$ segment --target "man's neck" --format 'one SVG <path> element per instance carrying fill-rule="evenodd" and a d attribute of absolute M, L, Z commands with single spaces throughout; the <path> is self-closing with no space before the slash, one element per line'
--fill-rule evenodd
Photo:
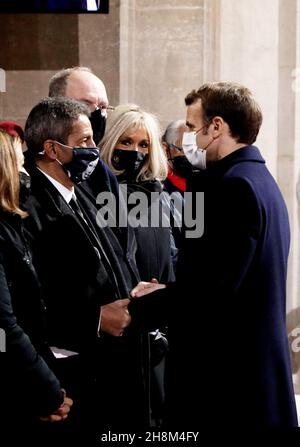
<path fill-rule="evenodd" d="M 236 142 L 231 136 L 222 136 L 222 139 L 220 140 L 220 144 L 218 152 L 218 159 L 221 159 L 234 152 L 237 150 L 247 146 L 247 144 L 241 143 Z"/>
<path fill-rule="evenodd" d="M 70 178 L 67 175 L 59 164 L 58 162 L 53 162 L 49 163 L 45 162 L 42 160 L 38 160 L 36 164 L 40 169 L 51 177 L 55 180 L 60 183 L 67 188 L 67 189 L 72 190 L 74 186 L 74 184 Z"/>

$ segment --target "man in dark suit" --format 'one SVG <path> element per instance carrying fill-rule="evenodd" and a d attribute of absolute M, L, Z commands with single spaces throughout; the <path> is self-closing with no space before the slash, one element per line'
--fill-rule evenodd
<path fill-rule="evenodd" d="M 284 428 L 297 426 L 297 421 L 285 321 L 286 281 L 290 234 L 287 210 L 280 191 L 257 147 L 253 146 L 262 122 L 261 111 L 250 91 L 245 87 L 232 83 L 218 82 L 204 85 L 186 97 L 187 113 L 186 123 L 190 132 L 183 135 L 183 149 L 190 162 L 201 171 L 194 174 L 190 189 L 197 201 L 197 192 L 204 191 L 204 234 L 200 239 L 186 236 L 179 258 L 176 288 L 169 314 L 169 339 L 170 347 L 167 382 L 167 422 L 171 427 L 201 430 L 218 429 L 219 433 L 248 433 L 272 427 Z M 145 290 L 136 295 L 143 295 Z"/>
<path fill-rule="evenodd" d="M 134 248 L 127 255 L 131 260 L 126 259 L 116 236 L 108 227 L 102 228 L 96 222 L 96 209 L 83 190 L 76 185 L 91 173 L 99 155 L 95 147 L 87 106 L 74 100 L 60 98 L 47 98 L 36 105 L 30 113 L 26 123 L 25 138 L 27 145 L 27 167 L 31 177 L 31 194 L 25 205 L 30 215 L 26 220 L 27 232 L 30 239 L 40 278 L 46 297 L 49 342 L 57 358 L 57 373 L 65 387 L 75 400 L 73 416 L 70 420 L 70 437 L 83 424 L 84 438 L 87 434 L 93 412 L 99 417 L 100 410 L 104 413 L 107 402 L 95 391 L 104 385 L 96 381 L 111 367 L 110 361 L 118 364 L 118 353 L 127 341 L 126 334 L 120 339 L 131 320 L 128 309 L 130 290 L 138 282 L 138 274 L 134 270 Z M 115 400 L 114 383 L 105 383 L 106 392 L 110 391 L 114 405 L 121 405 L 122 395 Z M 125 377 L 126 367 L 132 365 L 128 358 L 128 365 L 123 362 L 118 373 Z M 81 411 L 79 422 L 74 420 Z M 99 406 L 95 402 L 99 397 Z M 91 427 L 90 436 L 94 434 Z M 115 384 L 116 390 L 120 384 Z"/>

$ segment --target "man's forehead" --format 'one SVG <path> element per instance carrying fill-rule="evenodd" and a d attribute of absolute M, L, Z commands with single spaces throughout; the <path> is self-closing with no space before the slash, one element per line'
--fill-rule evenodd
<path fill-rule="evenodd" d="M 187 112 L 191 114 L 191 113 L 194 114 L 202 115 L 202 106 L 201 99 L 198 99 L 195 101 L 187 107 Z"/>
<path fill-rule="evenodd" d="M 203 113 L 201 101 L 200 99 L 191 104 L 187 107 L 186 119 L 186 123 L 189 124 L 195 124 L 195 122 L 201 121 L 203 117 Z"/>
<path fill-rule="evenodd" d="M 90 101 L 101 100 L 103 97 L 106 98 L 106 92 L 105 87 L 101 80 L 91 73 L 87 72 L 76 72 L 78 73 L 73 73 L 68 77 L 66 91 L 66 96 L 72 97 L 77 99 Z"/>

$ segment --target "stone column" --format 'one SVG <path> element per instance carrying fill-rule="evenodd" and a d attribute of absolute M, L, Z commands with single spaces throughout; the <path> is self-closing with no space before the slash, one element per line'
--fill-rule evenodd
<path fill-rule="evenodd" d="M 285 1 L 281 0 L 280 4 L 282 21 L 280 23 L 281 28 L 280 55 L 280 87 L 279 91 L 280 111 L 278 126 L 279 134 L 280 172 L 281 184 L 288 203 L 291 225 L 291 233 L 292 239 L 289 268 L 288 285 L 289 311 L 287 318 L 295 386 L 296 393 L 300 393 L 300 345 L 299 341 L 300 329 L 300 242 L 299 238 L 300 212 L 300 88 L 300 0 L 290 0 L 288 9 Z M 296 36 L 292 40 L 291 36 Z"/>
<path fill-rule="evenodd" d="M 79 65 L 87 65 L 93 70 L 95 74 L 101 78 L 106 86 L 110 105 L 119 105 L 120 85 L 120 20 L 122 16 L 120 13 L 120 0 L 114 0 L 110 2 L 110 9 L 108 15 L 98 14 L 82 14 L 78 15 L 78 34 L 79 56 Z"/>
<path fill-rule="evenodd" d="M 219 33 L 220 45 L 219 52 L 220 62 L 219 79 L 235 81 L 245 85 L 252 90 L 262 108 L 264 119 L 257 143 L 267 161 L 270 170 L 277 178 L 277 130 L 278 98 L 278 0 L 252 0 L 250 5 L 248 0 L 220 0 L 221 5 L 219 23 Z"/>
<path fill-rule="evenodd" d="M 297 92 L 296 80 L 292 77 L 294 70 L 297 65 L 297 39 L 291 39 L 291 36 L 297 36 L 297 0 L 291 0 L 289 1 L 279 0 L 279 68 L 278 72 L 279 76 L 278 95 L 278 120 L 277 124 L 278 134 L 277 154 L 278 160 L 277 173 L 280 186 L 286 200 L 289 212 L 291 227 L 291 246 L 289 262 L 288 283 L 288 310 L 299 306 L 300 302 L 299 273 L 299 226 L 296 195 L 296 185 L 300 167 L 299 141 L 299 134 L 297 139 L 297 124 L 296 103 L 299 99 Z"/>
<path fill-rule="evenodd" d="M 120 17 L 120 103 L 134 102 L 154 113 L 160 118 L 163 127 L 174 119 L 185 118 L 185 111 L 184 98 L 192 89 L 200 86 L 204 80 L 215 79 L 218 60 L 215 55 L 218 9 L 219 0 L 167 0 L 163 2 L 159 0 L 121 0 Z"/>

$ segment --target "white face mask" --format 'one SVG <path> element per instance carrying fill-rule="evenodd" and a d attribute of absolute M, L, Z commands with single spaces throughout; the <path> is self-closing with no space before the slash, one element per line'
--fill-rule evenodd
<path fill-rule="evenodd" d="M 196 132 L 183 132 L 182 146 L 184 153 L 191 165 L 197 168 L 202 170 L 206 169 L 206 150 L 198 148 L 196 140 Z"/>

